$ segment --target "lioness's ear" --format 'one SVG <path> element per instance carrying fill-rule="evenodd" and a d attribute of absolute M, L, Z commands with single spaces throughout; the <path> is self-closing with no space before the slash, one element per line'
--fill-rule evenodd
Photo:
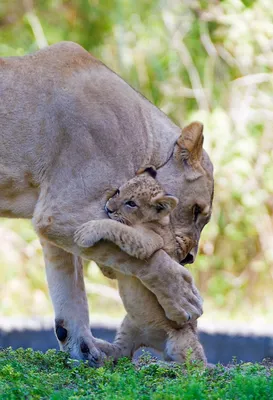
<path fill-rule="evenodd" d="M 203 125 L 199 122 L 194 122 L 184 128 L 183 129 L 181 134 L 177 141 L 178 149 L 180 153 L 182 159 L 189 159 L 193 162 L 197 162 L 201 160 L 202 155 L 203 137 Z"/>
<path fill-rule="evenodd" d="M 163 215 L 161 216 L 170 214 L 175 207 L 176 207 L 178 203 L 178 199 L 174 196 L 167 194 L 163 195 L 159 194 L 159 195 L 153 198 L 152 200 L 152 204 L 156 209 L 159 214 Z"/>
<path fill-rule="evenodd" d="M 157 174 L 157 172 L 156 168 L 152 165 L 147 165 L 141 168 L 137 171 L 136 175 L 139 175 L 146 172 L 147 173 L 153 178 L 155 179 Z"/>
<path fill-rule="evenodd" d="M 177 141 L 174 153 L 174 157 L 179 161 L 184 163 L 185 168 L 188 169 L 189 174 L 189 179 L 195 179 L 199 176 L 204 172 L 201 164 L 203 145 L 203 124 L 199 122 L 194 122 L 183 128 L 183 129 L 181 134 Z"/>

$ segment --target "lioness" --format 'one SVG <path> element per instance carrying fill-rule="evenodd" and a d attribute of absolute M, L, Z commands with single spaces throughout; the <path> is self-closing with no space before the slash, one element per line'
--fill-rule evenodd
<path fill-rule="evenodd" d="M 183 324 L 190 314 L 193 320 L 202 314 L 202 302 L 188 271 L 169 257 L 163 250 L 159 250 L 146 262 L 131 257 L 110 242 L 100 243 L 89 249 L 81 248 L 74 243 L 74 231 L 86 221 L 105 218 L 104 204 L 120 185 L 132 178 L 141 166 L 152 164 L 158 169 L 158 182 L 181 201 L 171 216 L 171 223 L 177 237 L 186 236 L 198 243 L 201 231 L 208 221 L 211 210 L 213 187 L 213 168 L 208 156 L 202 148 L 203 138 L 201 125 L 182 131 L 169 118 L 78 44 L 63 42 L 23 57 L 0 58 L 0 217 L 31 218 L 43 248 L 48 284 L 55 311 L 56 334 L 61 348 L 75 358 L 88 360 L 91 365 L 100 365 L 102 353 L 97 349 L 90 331 L 89 316 L 84 285 L 81 258 L 92 259 L 100 265 L 137 277 L 148 289 L 154 293 L 169 319 Z M 197 244 L 180 262 L 184 264 L 193 262 L 197 252 Z M 208 207 L 209 211 L 205 217 L 201 211 Z"/>
<path fill-rule="evenodd" d="M 163 249 L 172 257 L 178 260 L 190 251 L 195 244 L 181 238 L 177 240 L 170 224 L 170 214 L 179 202 L 176 197 L 166 193 L 156 180 L 156 170 L 150 167 L 143 170 L 140 175 L 133 178 L 121 186 L 114 195 L 106 204 L 106 211 L 110 219 L 91 221 L 84 224 L 75 232 L 75 242 L 82 247 L 89 247 L 101 240 L 109 240 L 117 245 L 124 251 L 130 255 L 142 259 L 147 259 L 158 249 Z M 202 347 L 197 337 L 196 324 L 185 324 L 180 330 L 174 322 L 167 319 L 164 311 L 158 302 L 156 296 L 145 287 L 138 278 L 115 272 L 115 276 L 118 281 L 120 295 L 128 315 L 126 316 L 116 337 L 113 345 L 100 342 L 102 350 L 108 355 L 116 359 L 122 356 L 130 357 L 141 346 L 148 346 L 164 352 L 165 359 L 180 362 L 185 362 L 187 353 L 191 348 L 191 359 L 206 362 L 206 358 Z"/>

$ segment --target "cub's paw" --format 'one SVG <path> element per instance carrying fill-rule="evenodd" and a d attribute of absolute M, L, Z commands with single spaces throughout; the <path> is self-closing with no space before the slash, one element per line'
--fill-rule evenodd
<path fill-rule="evenodd" d="M 149 258 L 149 255 L 146 250 L 141 248 L 137 248 L 131 247 L 125 244 L 124 244 L 120 246 L 123 251 L 127 253 L 131 256 L 141 260 L 145 260 L 145 259 Z"/>
<path fill-rule="evenodd" d="M 75 243 L 80 247 L 86 248 L 91 247 L 99 241 L 101 240 L 101 236 L 95 227 L 96 221 L 91 221 L 84 224 L 79 228 L 75 231 L 74 238 Z"/>
<path fill-rule="evenodd" d="M 153 240 L 147 239 L 145 243 L 141 242 L 136 244 L 134 242 L 132 243 L 129 242 L 122 245 L 121 248 L 130 255 L 141 260 L 146 260 L 150 258 L 155 252 L 164 246 L 164 243 L 163 239 L 159 237 L 157 241 L 156 242 Z"/>
<path fill-rule="evenodd" d="M 104 354 L 106 355 L 107 359 L 111 359 L 115 361 L 119 358 L 122 357 L 121 350 L 117 345 L 110 343 L 107 342 L 101 339 L 97 339 L 96 337 L 95 342 L 95 344 L 98 349 Z"/>

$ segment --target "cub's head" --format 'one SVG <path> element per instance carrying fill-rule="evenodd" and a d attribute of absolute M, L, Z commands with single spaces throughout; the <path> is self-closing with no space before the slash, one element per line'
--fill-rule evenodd
<path fill-rule="evenodd" d="M 146 222 L 159 221 L 168 216 L 178 203 L 178 199 L 175 197 L 166 193 L 165 192 L 155 179 L 156 175 L 156 171 L 153 167 L 149 167 L 140 172 L 141 173 L 121 186 L 116 192 L 113 197 L 109 199 L 105 206 L 105 210 L 110 218 L 128 225 L 133 225 Z"/>

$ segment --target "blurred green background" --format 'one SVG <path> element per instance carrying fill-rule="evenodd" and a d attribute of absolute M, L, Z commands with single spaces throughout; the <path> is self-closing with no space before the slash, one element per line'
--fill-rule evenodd
<path fill-rule="evenodd" d="M 195 264 L 190 268 L 205 300 L 205 317 L 208 321 L 227 318 L 245 321 L 273 321 L 273 126 L 273 9 L 271 0 L 194 0 L 190 1 L 172 0 L 159 1 L 155 0 L 75 0 L 7 1 L 0 2 L 0 56 L 22 55 L 62 40 L 69 40 L 77 42 L 98 57 L 173 119 L 181 127 L 193 120 L 201 120 L 205 126 L 205 146 L 215 166 L 215 196 L 213 218 L 203 232 L 199 255 Z M 41 249 L 29 222 L 18 220 L 0 220 L 0 315 L 48 315 L 52 314 L 45 278 Z M 123 315 L 123 309 L 116 290 L 115 282 L 104 279 L 94 263 L 86 265 L 86 285 L 93 314 L 106 314 L 116 317 Z"/>

